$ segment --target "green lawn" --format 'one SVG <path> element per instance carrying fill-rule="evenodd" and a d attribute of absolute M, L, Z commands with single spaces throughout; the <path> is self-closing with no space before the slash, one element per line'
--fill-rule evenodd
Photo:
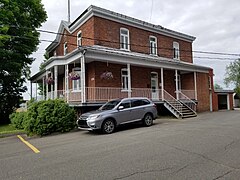
<path fill-rule="evenodd" d="M 0 125 L 0 135 L 5 134 L 9 134 L 13 133 L 24 132 L 24 130 L 19 130 L 13 127 L 14 126 L 10 124 L 8 125 Z"/>

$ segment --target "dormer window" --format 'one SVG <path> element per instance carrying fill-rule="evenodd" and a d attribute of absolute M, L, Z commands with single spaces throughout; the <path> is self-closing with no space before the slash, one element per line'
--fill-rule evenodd
<path fill-rule="evenodd" d="M 149 37 L 150 49 L 150 54 L 153 55 L 157 55 L 157 38 L 153 36 L 151 36 Z"/>
<path fill-rule="evenodd" d="M 173 42 L 173 59 L 180 60 L 180 54 L 179 47 L 179 43 L 177 42 Z"/>
<path fill-rule="evenodd" d="M 65 56 L 68 52 L 67 42 L 64 43 L 64 49 L 63 47 L 64 51 L 63 50 L 64 54 Z"/>
<path fill-rule="evenodd" d="M 130 46 L 129 42 L 130 44 L 129 35 L 129 30 L 125 28 L 121 28 L 120 31 L 120 49 L 129 50 L 130 50 Z"/>
<path fill-rule="evenodd" d="M 80 30 L 77 34 L 77 46 L 79 46 L 77 47 L 82 46 L 82 32 Z"/>

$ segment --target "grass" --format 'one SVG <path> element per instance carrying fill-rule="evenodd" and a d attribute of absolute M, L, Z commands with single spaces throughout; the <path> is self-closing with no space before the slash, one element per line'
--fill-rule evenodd
<path fill-rule="evenodd" d="M 15 128 L 12 124 L 8 124 L 10 125 L 0 125 L 0 135 L 9 134 L 17 133 L 21 133 L 25 131 L 24 130 L 20 130 Z"/>

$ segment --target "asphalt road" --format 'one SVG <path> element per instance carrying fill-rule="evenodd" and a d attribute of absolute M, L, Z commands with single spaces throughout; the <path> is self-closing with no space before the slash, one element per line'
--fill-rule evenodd
<path fill-rule="evenodd" d="M 207 180 L 226 179 L 240 179 L 240 111 L 222 111 L 213 113 L 204 113 L 200 114 L 195 118 L 181 120 L 171 119 L 164 119 L 156 120 L 154 126 L 146 128 L 135 125 L 120 128 L 116 133 L 109 135 L 103 135 L 80 130 L 76 132 L 39 138 L 27 138 L 23 136 L 30 143 L 40 150 L 40 153 L 36 154 L 15 136 L 0 139 L 0 179 L 6 180 L 23 179 L 42 179 L 46 180 L 51 179 L 117 179 L 179 179 L 192 179 L 196 180 L 201 179 Z"/>

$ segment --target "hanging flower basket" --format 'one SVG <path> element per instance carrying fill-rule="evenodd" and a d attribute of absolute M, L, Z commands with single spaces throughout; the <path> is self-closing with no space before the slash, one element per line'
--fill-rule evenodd
<path fill-rule="evenodd" d="M 54 83 L 54 81 L 52 77 L 48 77 L 46 80 L 46 84 L 50 84 L 49 85 Z"/>
<path fill-rule="evenodd" d="M 107 72 L 103 72 L 100 77 L 102 78 L 100 79 L 104 79 L 108 80 L 113 79 L 113 75 L 112 72 L 105 71 Z"/>
<path fill-rule="evenodd" d="M 74 80 L 79 80 L 80 78 L 80 74 L 74 71 L 73 70 L 70 74 L 69 72 L 69 79 Z"/>

